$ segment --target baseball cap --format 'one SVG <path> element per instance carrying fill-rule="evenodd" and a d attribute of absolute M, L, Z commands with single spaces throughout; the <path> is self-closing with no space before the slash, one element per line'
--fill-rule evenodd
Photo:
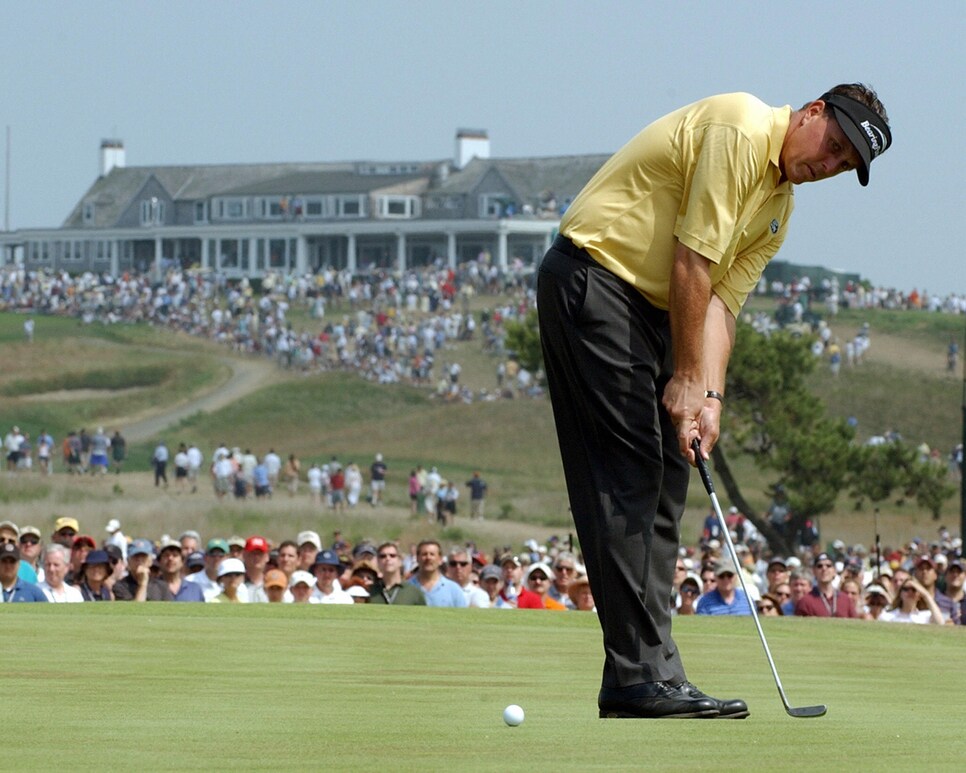
<path fill-rule="evenodd" d="M 246 541 L 243 537 L 237 535 L 233 535 L 227 540 L 227 544 L 231 547 L 239 547 L 244 549 Z"/>
<path fill-rule="evenodd" d="M 297 545 L 301 547 L 303 545 L 310 542 L 317 550 L 321 550 L 321 540 L 317 532 L 308 530 L 307 531 L 303 531 L 298 534 L 296 540 Z"/>
<path fill-rule="evenodd" d="M 0 523 L 0 530 L 5 529 L 9 530 L 14 532 L 16 537 L 19 538 L 21 532 L 19 528 L 16 524 L 9 520 L 5 520 Z"/>
<path fill-rule="evenodd" d="M 145 555 L 154 556 L 154 545 L 150 540 L 144 539 L 135 539 L 131 544 L 128 550 L 128 555 L 129 559 L 138 555 Z"/>
<path fill-rule="evenodd" d="M 79 523 L 77 519 L 70 517 L 60 517 L 55 521 L 54 532 L 58 532 L 65 528 L 69 528 L 76 532 L 79 532 Z"/>
<path fill-rule="evenodd" d="M 169 538 L 162 540 L 158 549 L 158 556 L 164 551 L 168 549 L 176 549 L 181 552 L 182 547 L 179 541 Z"/>
<path fill-rule="evenodd" d="M 205 563 L 205 554 L 199 551 L 196 551 L 189 554 L 186 560 L 186 564 L 188 568 L 192 568 L 203 567 Z"/>
<path fill-rule="evenodd" d="M 263 586 L 266 588 L 272 587 L 287 588 L 288 584 L 288 580 L 285 574 L 282 570 L 274 569 L 266 572 L 264 576 Z"/>
<path fill-rule="evenodd" d="M 229 574 L 240 574 L 244 575 L 245 571 L 244 564 L 240 559 L 234 558 L 227 558 L 219 564 L 218 573 L 218 579 Z"/>
<path fill-rule="evenodd" d="M 508 563 L 512 563 L 514 566 L 518 567 L 522 566 L 520 560 L 517 556 L 508 554 L 504 556 L 500 559 L 500 565 L 502 566 Z"/>
<path fill-rule="evenodd" d="M 214 538 L 209 540 L 206 547 L 206 551 L 209 555 L 215 550 L 220 550 L 226 554 L 229 552 L 229 547 L 226 540 L 219 538 Z"/>
<path fill-rule="evenodd" d="M 20 551 L 18 546 L 15 543 L 8 542 L 0 544 L 0 559 L 11 557 L 18 561 L 20 560 Z"/>
<path fill-rule="evenodd" d="M 78 535 L 73 538 L 72 545 L 72 549 L 76 548 L 82 545 L 86 545 L 92 549 L 96 549 L 96 542 L 90 535 Z"/>
<path fill-rule="evenodd" d="M 307 584 L 310 588 L 316 586 L 316 579 L 314 575 L 304 570 L 297 570 L 292 573 L 290 580 L 290 587 L 293 587 L 298 584 L 303 583 Z"/>
<path fill-rule="evenodd" d="M 353 548 L 353 556 L 357 558 L 364 555 L 369 555 L 374 557 L 377 555 L 377 551 L 375 547 L 368 543 L 362 543 Z"/>
<path fill-rule="evenodd" d="M 39 539 L 43 539 L 40 531 L 38 528 L 31 526 L 26 526 L 21 528 L 20 533 L 21 538 L 27 535 L 32 535 Z"/>
<path fill-rule="evenodd" d="M 926 554 L 927 555 L 920 556 L 915 562 L 916 569 L 924 564 L 928 564 L 933 567 L 937 566 L 935 562 L 930 555 Z"/>
<path fill-rule="evenodd" d="M 812 564 L 814 568 L 818 563 L 825 561 L 830 562 L 834 564 L 834 562 L 827 552 L 822 552 L 815 556 Z"/>
<path fill-rule="evenodd" d="M 865 589 L 864 596 L 867 597 L 877 594 L 889 599 L 891 596 L 881 585 L 875 584 L 871 584 Z"/>
<path fill-rule="evenodd" d="M 247 552 L 258 552 L 269 553 L 269 548 L 266 538 L 259 536 L 252 536 L 245 542 L 244 549 Z"/>
<path fill-rule="evenodd" d="M 103 550 L 92 550 L 86 557 L 83 563 L 83 566 L 103 564 L 110 566 L 110 558 L 107 552 Z"/>
<path fill-rule="evenodd" d="M 118 519 L 114 518 L 109 521 L 105 527 L 105 531 L 112 534 L 120 529 L 120 523 Z"/>
<path fill-rule="evenodd" d="M 727 573 L 737 574 L 735 567 L 729 562 L 717 562 L 714 567 L 715 578 Z"/>
<path fill-rule="evenodd" d="M 497 579 L 502 579 L 502 570 L 496 565 L 491 564 L 481 568 L 480 575 L 480 580 L 483 581 L 494 578 Z"/>
<path fill-rule="evenodd" d="M 200 535 L 197 531 L 193 530 L 186 530 L 179 536 L 179 540 L 187 538 L 192 538 L 198 542 L 202 541 Z"/>
<path fill-rule="evenodd" d="M 775 556 L 770 559 L 768 563 L 768 568 L 775 565 L 779 565 L 786 568 L 789 567 L 785 559 L 779 556 Z"/>
<path fill-rule="evenodd" d="M 103 550 L 107 553 L 112 564 L 115 564 L 120 561 L 123 560 L 124 556 L 119 546 L 112 543 L 104 546 Z"/>
<path fill-rule="evenodd" d="M 543 562 L 539 562 L 530 566 L 526 571 L 524 579 L 528 580 L 534 572 L 539 571 L 543 572 L 547 576 L 548 580 L 552 581 L 555 579 L 555 575 L 548 564 Z"/>
<path fill-rule="evenodd" d="M 341 567 L 341 562 L 337 554 L 331 550 L 323 550 L 318 553 L 313 566 L 318 566 L 323 565 Z"/>
<path fill-rule="evenodd" d="M 861 162 L 856 171 L 860 183 L 863 187 L 868 185 L 871 162 L 891 146 L 892 140 L 891 131 L 887 122 L 874 111 L 861 102 L 845 95 L 826 92 L 821 98 L 832 110 L 834 117 L 859 154 Z"/>

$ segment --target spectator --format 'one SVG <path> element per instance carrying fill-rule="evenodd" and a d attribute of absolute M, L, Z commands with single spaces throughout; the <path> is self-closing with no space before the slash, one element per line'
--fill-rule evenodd
<path fill-rule="evenodd" d="M 696 606 L 701 593 L 698 581 L 692 576 L 687 576 L 681 582 L 678 591 L 679 605 L 671 613 L 684 616 L 696 614 Z"/>
<path fill-rule="evenodd" d="M 182 575 L 185 561 L 180 542 L 173 540 L 166 540 L 161 543 L 157 561 L 160 567 L 160 581 L 165 584 L 172 600 L 178 602 L 205 602 L 205 597 L 201 586 L 194 582 L 187 582 Z"/>
<path fill-rule="evenodd" d="M 553 565 L 554 578 L 547 594 L 554 600 L 562 604 L 569 609 L 573 609 L 573 602 L 569 594 L 569 587 L 576 574 L 576 558 L 573 553 L 562 551 L 557 556 Z"/>
<path fill-rule="evenodd" d="M 223 593 L 221 582 L 220 565 L 225 561 L 229 551 L 228 543 L 224 539 L 214 538 L 208 541 L 204 558 L 204 571 L 188 575 L 185 580 L 197 583 L 204 593 L 206 602 L 211 602 Z M 244 568 L 242 564 L 242 575 L 244 575 Z"/>
<path fill-rule="evenodd" d="M 271 569 L 265 572 L 263 585 L 265 594 L 269 603 L 280 603 L 284 602 L 288 586 L 288 579 L 283 571 L 277 569 Z"/>
<path fill-rule="evenodd" d="M 696 610 L 697 615 L 751 615 L 751 610 L 748 599 L 742 589 L 736 588 L 736 568 L 730 562 L 719 562 L 714 568 L 715 588 L 702 596 L 698 603 Z"/>
<path fill-rule="evenodd" d="M 91 550 L 86 553 L 74 583 L 79 588 L 84 601 L 113 601 L 113 596 L 106 582 L 111 572 L 110 558 L 104 550 Z"/>
<path fill-rule="evenodd" d="M 795 608 L 798 602 L 808 594 L 812 587 L 812 582 L 808 575 L 803 571 L 795 571 L 790 574 L 789 585 L 790 595 L 783 603 L 783 613 L 789 616 L 795 614 Z"/>
<path fill-rule="evenodd" d="M 421 589 L 404 580 L 402 573 L 402 558 L 397 544 L 393 542 L 385 542 L 377 548 L 377 564 L 381 576 L 375 585 L 370 590 L 370 603 L 379 604 L 402 605 L 426 605 L 425 595 Z"/>
<path fill-rule="evenodd" d="M 42 552 L 41 535 L 38 528 L 30 526 L 26 526 L 20 529 L 18 542 L 21 554 L 21 566 L 19 571 L 23 572 L 28 568 L 32 570 L 38 582 L 43 581 L 44 577 L 44 570 L 40 562 L 40 557 Z M 29 576 L 21 578 L 32 582 Z"/>
<path fill-rule="evenodd" d="M 462 590 L 467 602 L 466 607 L 488 608 L 490 604 L 489 595 L 481 587 L 472 583 L 472 560 L 466 549 L 460 548 L 455 548 L 449 552 L 447 563 L 447 577 L 458 585 Z"/>
<path fill-rule="evenodd" d="M 778 598 L 770 593 L 765 593 L 756 605 L 756 609 L 761 616 L 766 617 L 783 616 L 781 604 Z"/>
<path fill-rule="evenodd" d="M 813 561 L 813 571 L 815 572 L 816 584 L 810 591 L 795 604 L 794 615 L 803 616 L 854 618 L 859 616 L 851 598 L 835 588 L 836 568 L 830 555 L 824 552 L 818 554 Z"/>
<path fill-rule="evenodd" d="M 467 481 L 465 485 L 470 488 L 470 516 L 471 520 L 484 520 L 485 500 L 488 488 L 486 481 L 482 479 L 479 471 L 474 471 L 471 479 Z"/>
<path fill-rule="evenodd" d="M 53 544 L 48 546 L 44 552 L 44 581 L 38 585 L 51 603 L 68 603 L 83 602 L 83 597 L 78 587 L 64 583 L 69 567 L 69 551 L 61 545 Z"/>
<path fill-rule="evenodd" d="M 782 557 L 776 557 L 771 558 L 767 566 L 765 575 L 767 592 L 774 594 L 775 591 L 778 586 L 789 582 L 789 570 L 786 562 Z"/>
<path fill-rule="evenodd" d="M 74 539 L 79 531 L 79 523 L 75 518 L 67 517 L 61 517 L 56 520 L 51 539 L 52 542 L 60 544 L 69 549 L 72 547 Z"/>
<path fill-rule="evenodd" d="M 308 530 L 299 533 L 296 539 L 298 546 L 298 568 L 305 571 L 312 571 L 312 567 L 315 565 L 316 557 L 322 548 L 321 539 L 317 532 Z"/>
<path fill-rule="evenodd" d="M 519 594 L 522 589 L 522 577 L 523 571 L 520 559 L 516 556 L 508 554 L 499 561 L 502 573 L 502 587 L 500 591 L 500 597 L 503 601 L 505 606 L 516 608 Z"/>
<path fill-rule="evenodd" d="M 35 584 L 22 580 L 18 575 L 21 559 L 20 550 L 15 542 L 5 541 L 0 546 L 0 600 L 5 603 L 18 602 L 47 602 L 48 599 L 43 590 Z"/>
<path fill-rule="evenodd" d="M 245 575 L 244 566 L 241 560 L 236 558 L 225 558 L 218 566 L 218 581 L 222 588 L 222 592 L 209 601 L 216 603 L 245 603 L 247 599 L 239 591 L 243 586 Z"/>
<path fill-rule="evenodd" d="M 596 607 L 590 586 L 589 580 L 585 575 L 575 579 L 569 584 L 568 591 L 568 596 L 572 606 L 568 608 L 578 611 L 583 611 L 596 612 Z M 697 583 L 692 578 L 687 581 L 693 584 L 693 592 L 697 594 Z M 691 587 L 685 584 L 682 592 L 686 591 L 690 591 Z"/>
<path fill-rule="evenodd" d="M 293 452 L 288 457 L 282 471 L 282 478 L 285 483 L 290 496 L 296 496 L 298 489 L 301 465 L 299 460 Z"/>
<path fill-rule="evenodd" d="M 169 458 L 169 451 L 164 441 L 160 441 L 156 447 L 152 459 L 152 463 L 154 470 L 155 487 L 158 487 L 162 480 L 164 483 L 164 488 L 168 488 L 168 482 L 166 474 L 167 465 Z"/>
<path fill-rule="evenodd" d="M 951 622 L 956 611 L 956 604 L 945 594 L 939 590 L 937 586 L 938 574 L 937 565 L 934 559 L 927 554 L 917 560 L 914 567 L 915 578 L 927 594 L 932 596 L 939 608 L 945 621 Z"/>
<path fill-rule="evenodd" d="M 865 608 L 860 616 L 864 619 L 869 620 L 876 620 L 880 619 L 882 612 L 889 606 L 892 596 L 883 586 L 876 584 L 871 584 L 866 588 L 865 595 Z"/>
<path fill-rule="evenodd" d="M 940 625 L 944 623 L 944 617 L 935 599 L 923 585 L 916 578 L 909 578 L 901 586 L 893 602 L 878 618 L 881 622 L 888 622 L 922 624 L 936 624 Z"/>
<path fill-rule="evenodd" d="M 70 571 L 66 580 L 72 584 L 76 584 L 75 577 L 79 576 L 83 565 L 90 551 L 96 549 L 96 544 L 92 537 L 85 535 L 79 535 L 74 538 L 71 548 Z"/>
<path fill-rule="evenodd" d="M 945 576 L 946 584 L 946 594 L 954 604 L 951 618 L 954 623 L 960 625 L 966 624 L 966 593 L 964 593 L 964 580 L 966 580 L 966 564 L 962 557 L 954 557 L 949 563 Z"/>
<path fill-rule="evenodd" d="M 439 570 L 442 563 L 441 546 L 434 540 L 423 540 L 417 546 L 416 552 L 418 569 L 409 582 L 422 589 L 428 606 L 445 607 L 467 607 L 466 597 L 459 585 L 443 576 Z"/>
<path fill-rule="evenodd" d="M 260 536 L 252 536 L 246 540 L 242 557 L 246 573 L 246 587 L 250 603 L 263 603 L 269 600 L 264 588 L 264 577 L 269 558 L 269 546 L 267 540 Z"/>
<path fill-rule="evenodd" d="M 372 464 L 370 466 L 370 505 L 374 507 L 382 504 L 382 498 L 385 487 L 385 478 L 388 468 L 384 461 L 381 453 L 377 453 Z"/>
<path fill-rule="evenodd" d="M 319 552 L 313 567 L 313 571 L 317 584 L 314 594 L 318 603 L 335 604 L 350 604 L 354 603 L 352 599 L 339 585 L 338 578 L 343 568 L 342 563 L 335 552 L 327 549 Z"/>
<path fill-rule="evenodd" d="M 110 439 L 110 444 L 111 454 L 113 462 L 115 474 L 120 474 L 127 456 L 126 441 L 118 429 Z"/>
<path fill-rule="evenodd" d="M 293 572 L 299 568 L 298 546 L 296 542 L 292 540 L 286 540 L 279 544 L 277 555 L 277 563 L 279 568 L 290 578 Z"/>
<path fill-rule="evenodd" d="M 516 605 L 520 609 L 543 609 L 559 611 L 566 610 L 566 606 L 550 597 L 549 590 L 555 577 L 554 573 L 546 563 L 538 562 L 530 566 L 524 576 L 524 589 L 520 591 Z"/>
<path fill-rule="evenodd" d="M 105 542 L 105 547 L 108 545 L 113 545 L 117 547 L 123 560 L 127 561 L 128 540 L 121 530 L 121 524 L 117 518 L 110 520 L 104 529 L 109 535 Z"/>
<path fill-rule="evenodd" d="M 310 572 L 302 570 L 296 570 L 292 575 L 289 586 L 293 601 L 293 603 L 310 603 L 317 604 L 322 602 L 317 598 L 313 597 L 313 592 L 316 586 L 317 580 Z"/>
<path fill-rule="evenodd" d="M 172 601 L 173 597 L 165 582 L 151 576 L 151 567 L 154 560 L 154 549 L 152 543 L 145 539 L 135 539 L 128 552 L 128 575 L 115 583 L 112 589 L 116 601 Z"/>

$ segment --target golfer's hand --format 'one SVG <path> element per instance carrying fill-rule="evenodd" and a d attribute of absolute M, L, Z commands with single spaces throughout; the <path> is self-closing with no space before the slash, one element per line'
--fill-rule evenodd
<path fill-rule="evenodd" d="M 700 447 L 702 458 L 708 459 L 720 435 L 720 419 L 722 407 L 721 400 L 706 398 L 698 417 L 698 436 L 700 440 Z M 692 452 L 688 460 L 693 466 L 696 462 L 692 448 Z"/>
<path fill-rule="evenodd" d="M 675 427 L 681 453 L 693 465 L 695 461 L 690 446 L 693 439 L 700 438 L 700 430 L 699 417 L 705 402 L 703 381 L 690 381 L 675 376 L 668 382 L 661 402 L 669 414 Z"/>

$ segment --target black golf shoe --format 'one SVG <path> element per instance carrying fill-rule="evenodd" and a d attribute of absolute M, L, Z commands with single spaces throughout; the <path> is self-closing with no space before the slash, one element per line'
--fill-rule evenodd
<path fill-rule="evenodd" d="M 742 699 L 719 700 L 706 695 L 690 682 L 685 681 L 675 686 L 675 688 L 688 695 L 696 699 L 707 699 L 716 705 L 719 713 L 717 718 L 736 719 L 742 719 L 751 715 L 746 703 Z"/>
<path fill-rule="evenodd" d="M 665 682 L 652 682 L 621 688 L 601 688 L 598 699 L 600 718 L 642 718 L 649 719 L 672 718 L 716 718 L 720 712 L 719 703 L 713 699 L 699 693 L 700 698 L 679 686 L 673 686 Z"/>

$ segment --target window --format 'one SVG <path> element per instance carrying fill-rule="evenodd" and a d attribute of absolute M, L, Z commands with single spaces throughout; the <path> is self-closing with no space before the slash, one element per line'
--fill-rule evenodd
<path fill-rule="evenodd" d="M 334 212 L 334 216 L 344 218 L 365 217 L 364 197 L 360 195 L 354 196 L 337 196 L 333 198 Z"/>
<path fill-rule="evenodd" d="M 95 215 L 95 206 L 93 202 L 89 201 L 83 204 L 82 217 L 83 223 L 86 225 L 91 225 L 94 223 Z"/>
<path fill-rule="evenodd" d="M 313 198 L 306 198 L 305 203 L 305 217 L 310 218 L 320 218 L 325 216 L 325 203 L 324 199 L 317 197 Z"/>
<path fill-rule="evenodd" d="M 263 219 L 284 219 L 288 214 L 290 203 L 288 197 L 270 197 L 257 199 L 257 208 L 258 216 Z"/>
<path fill-rule="evenodd" d="M 197 201 L 194 206 L 194 223 L 203 223 L 207 222 L 207 203 L 204 201 Z"/>
<path fill-rule="evenodd" d="M 248 213 L 248 203 L 246 199 L 242 198 L 224 198 L 217 201 L 217 210 L 219 219 L 232 220 L 238 220 L 246 218 Z"/>
<path fill-rule="evenodd" d="M 507 199 L 504 194 L 480 194 L 480 218 L 498 218 L 502 216 Z"/>
<path fill-rule="evenodd" d="M 151 198 L 140 201 L 140 222 L 142 226 L 162 225 L 164 223 L 165 207 L 164 202 L 156 197 Z"/>
<path fill-rule="evenodd" d="M 417 197 L 413 196 L 389 195 L 378 198 L 378 206 L 379 216 L 385 218 L 412 218 L 418 215 L 419 207 L 419 201 Z"/>

